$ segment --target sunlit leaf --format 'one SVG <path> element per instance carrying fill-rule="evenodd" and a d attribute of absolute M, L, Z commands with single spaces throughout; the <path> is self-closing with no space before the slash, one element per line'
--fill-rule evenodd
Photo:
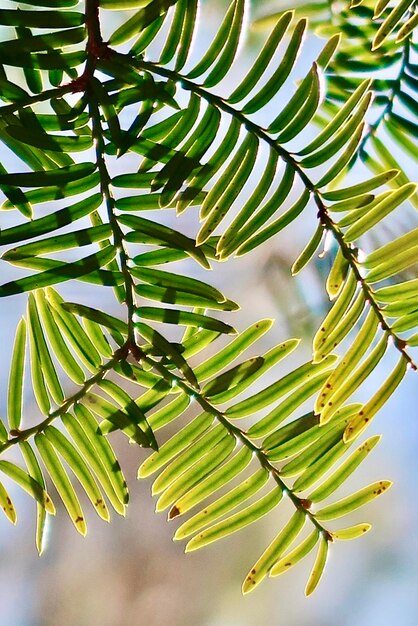
<path fill-rule="evenodd" d="M 391 487 L 392 483 L 386 480 L 387 481 L 379 481 L 371 484 L 355 493 L 340 500 L 321 509 L 315 513 L 315 517 L 321 521 L 339 518 L 359 508 L 385 492 L 385 491 Z"/>
<path fill-rule="evenodd" d="M 23 388 L 26 351 L 26 323 L 23 318 L 19 323 L 17 328 L 10 370 L 8 393 L 8 418 L 10 429 L 16 431 L 20 426 L 22 415 Z"/>
<path fill-rule="evenodd" d="M 47 470 L 60 496 L 77 531 L 84 536 L 87 531 L 85 519 L 77 496 L 65 470 L 52 445 L 44 434 L 37 434 L 35 437 L 35 443 Z"/>
<path fill-rule="evenodd" d="M 282 500 L 282 492 L 276 485 L 269 493 L 258 500 L 253 504 L 201 532 L 190 540 L 185 548 L 187 552 L 193 551 L 221 538 L 227 536 L 256 521 L 273 509 Z"/>
<path fill-rule="evenodd" d="M 55 513 L 55 508 L 49 496 L 43 488 L 37 481 L 35 478 L 28 474 L 18 466 L 6 460 L 0 460 L 0 471 L 7 475 L 11 479 L 15 482 L 38 502 L 49 514 L 54 515 Z"/>
<path fill-rule="evenodd" d="M 317 555 L 309 578 L 305 590 L 305 596 L 312 594 L 319 582 L 324 570 L 327 558 L 329 546 L 329 541 L 324 535 L 320 537 L 320 541 Z"/>
<path fill-rule="evenodd" d="M 265 577 L 270 571 L 275 563 L 280 560 L 283 553 L 297 536 L 305 524 L 306 516 L 304 510 L 298 509 L 293 515 L 290 520 L 264 552 L 247 575 L 243 584 L 242 589 L 244 594 L 253 590 Z"/>

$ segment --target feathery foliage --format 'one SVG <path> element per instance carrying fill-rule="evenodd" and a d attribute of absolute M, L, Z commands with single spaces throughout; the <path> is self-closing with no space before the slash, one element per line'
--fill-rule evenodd
<path fill-rule="evenodd" d="M 416 158 L 416 45 L 413 41 L 414 2 L 355 2 L 334 11 L 334 3 L 305 5 L 279 13 L 247 75 L 238 78 L 234 63 L 246 32 L 246 0 L 232 0 L 211 44 L 199 59 L 192 46 L 198 35 L 198 0 L 27 0 L 24 8 L 0 9 L 3 40 L 0 44 L 0 117 L 2 210 L 15 211 L 15 224 L 0 230 L 1 260 L 15 267 L 16 278 L 0 285 L 1 298 L 26 297 L 28 311 L 18 323 L 10 367 L 6 420 L 0 420 L 0 500 L 6 516 L 15 524 L 16 512 L 8 491 L 12 480 L 37 501 L 36 546 L 41 553 L 46 520 L 60 500 L 77 530 L 84 536 L 88 526 L 77 492 L 86 494 L 97 514 L 108 522 L 111 510 L 125 516 L 129 489 L 110 441 L 112 431 L 122 431 L 130 443 L 153 450 L 138 469 L 138 478 L 155 477 L 152 488 L 157 511 L 168 510 L 169 521 L 185 515 L 173 538 L 187 541 L 186 551 L 193 551 L 242 529 L 278 508 L 285 494 L 295 509 L 244 579 L 243 593 L 254 589 L 267 575 L 278 576 L 312 552 L 317 553 L 305 593 L 310 595 L 320 580 L 331 542 L 359 537 L 371 528 L 366 522 L 345 528 L 333 523 L 388 490 L 391 481 L 379 480 L 339 500 L 333 495 L 378 443 L 379 435 L 357 441 L 414 364 L 412 351 L 417 344 L 418 237 L 416 228 L 377 245 L 380 223 L 394 211 L 416 202 L 416 187 L 385 143 L 386 134 L 411 157 Z M 299 347 L 299 338 L 283 340 L 265 353 L 258 348 L 272 321 L 257 321 L 239 333 L 230 323 L 238 305 L 209 283 L 178 271 L 175 263 L 189 259 L 204 271 L 233 256 L 247 254 L 293 224 L 301 214 L 318 216 L 312 238 L 294 262 L 291 273 L 297 274 L 316 254 L 323 238 L 334 241 L 334 257 L 325 288 L 332 305 L 312 340 L 313 358 L 277 379 L 265 373 Z M 124 312 L 120 317 L 90 305 L 68 301 L 56 288 L 61 282 L 84 281 L 100 292 L 112 293 Z M 364 405 L 352 399 L 358 389 L 390 353 L 397 353 L 397 363 Z M 297 64 L 309 26 L 318 29 L 327 40 L 304 74 Z M 170 209 L 201 220 L 192 236 L 173 226 Z M 112 10 L 118 10 L 120 26 L 104 41 L 102 31 Z M 377 68 L 400 68 L 395 78 L 374 78 Z M 33 397 L 42 418 L 32 422 L 28 410 Z M 372 178 L 357 168 L 363 160 L 372 169 Z M 349 177 L 352 171 L 362 172 L 353 183 Z M 372 248 L 365 254 L 358 242 Z M 250 418 L 244 429 L 238 420 Z"/>

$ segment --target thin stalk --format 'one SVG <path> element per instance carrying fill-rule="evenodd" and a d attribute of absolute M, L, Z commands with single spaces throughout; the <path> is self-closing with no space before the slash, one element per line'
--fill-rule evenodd
<path fill-rule="evenodd" d="M 118 251 L 120 267 L 124 277 L 125 293 L 126 303 L 128 311 L 127 317 L 128 329 L 128 343 L 135 343 L 135 338 L 133 322 L 133 318 L 135 311 L 134 282 L 127 263 L 128 257 L 123 238 L 123 232 L 114 213 L 115 205 L 115 201 L 110 187 L 111 179 L 105 160 L 105 149 L 103 135 L 103 129 L 101 123 L 99 106 L 92 92 L 89 104 L 93 138 L 96 148 L 96 156 L 98 169 L 100 176 L 100 188 L 105 204 L 108 218 L 113 234 L 114 244 Z"/>

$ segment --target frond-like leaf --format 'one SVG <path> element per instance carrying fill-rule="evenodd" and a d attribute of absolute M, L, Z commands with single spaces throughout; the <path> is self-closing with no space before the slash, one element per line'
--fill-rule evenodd
<path fill-rule="evenodd" d="M 412 1 L 342 4 L 318 2 L 275 13 L 270 33 L 258 40 L 245 76 L 237 75 L 237 60 L 246 35 L 248 2 L 231 0 L 206 50 L 193 49 L 200 36 L 198 0 L 87 0 L 82 14 L 75 0 L 28 0 L 26 9 L 0 9 L 4 40 L 0 42 L 0 137 L 6 155 L 0 165 L 1 211 L 11 211 L 0 230 L 1 262 L 11 265 L 0 286 L 0 297 L 26 300 L 27 313 L 17 326 L 10 367 L 6 422 L 0 419 L 0 504 L 12 524 L 17 518 L 7 482 L 16 482 L 36 500 L 36 546 L 42 553 L 48 516 L 56 512 L 45 486 L 51 480 L 76 529 L 84 536 L 88 528 L 79 498 L 80 487 L 101 519 L 110 520 L 109 507 L 125 516 L 129 497 L 127 484 L 111 440 L 116 430 L 149 453 L 139 466 L 138 479 L 152 476 L 157 511 L 168 510 L 168 520 L 183 518 L 173 537 L 187 540 L 186 551 L 196 550 L 242 529 L 271 514 L 273 539 L 243 581 L 244 594 L 255 588 L 267 575 L 276 576 L 318 549 L 305 594 L 311 594 L 323 574 L 330 542 L 358 538 L 371 528 L 366 522 L 334 530 L 327 523 L 349 514 L 390 488 L 390 481 L 378 481 L 350 495 L 315 508 L 343 485 L 381 439 L 373 435 L 348 452 L 414 364 L 412 348 L 417 346 L 417 230 L 401 219 L 417 202 L 416 184 L 410 181 L 408 160 L 416 159 L 417 73 L 412 30 L 417 21 Z M 245 255 L 295 224 L 304 215 L 317 220 L 290 271 L 295 275 L 310 263 L 311 271 L 319 265 L 314 257 L 322 241 L 325 292 L 331 302 L 312 341 L 312 358 L 296 361 L 299 338 L 269 340 L 270 319 L 253 323 L 241 333 L 237 303 L 205 277 L 220 261 Z M 361 405 L 350 399 L 393 351 L 398 359 Z M 76 280 L 87 283 L 92 294 L 88 302 L 70 302 L 53 287 Z M 327 39 L 316 58 L 303 45 L 311 27 Z M 101 21 L 106 11 L 120 11 L 116 30 L 103 42 Z M 291 510 L 286 519 L 272 518 L 286 494 Z M 105 285 L 119 309 L 104 305 L 99 296 Z M 19 449 L 26 469 L 2 456 Z M 27 415 L 33 398 L 42 416 Z M 305 53 L 304 70 L 297 60 Z M 282 364 L 293 353 L 290 367 Z"/>

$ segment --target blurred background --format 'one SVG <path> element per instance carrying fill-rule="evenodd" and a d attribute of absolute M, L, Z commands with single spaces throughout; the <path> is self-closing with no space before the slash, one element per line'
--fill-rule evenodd
<path fill-rule="evenodd" d="M 17 529 L 0 516 L 0 626 L 254 626 L 416 626 L 418 622 L 418 514 L 416 485 L 418 432 L 416 382 L 410 373 L 370 429 L 369 434 L 384 433 L 381 443 L 349 481 L 350 492 L 382 477 L 396 483 L 386 496 L 352 516 L 352 523 L 369 520 L 374 529 L 363 539 L 331 546 L 331 555 L 322 581 L 312 598 L 305 599 L 303 591 L 313 559 L 308 559 L 279 579 L 268 579 L 249 596 L 241 596 L 241 583 L 250 566 L 277 532 L 286 504 L 255 525 L 201 551 L 183 555 L 184 546 L 171 540 L 173 530 L 163 515 L 155 515 L 148 481 L 136 481 L 136 470 L 147 453 L 134 446 L 127 446 L 125 437 L 112 438 L 130 486 L 131 499 L 126 519 L 114 517 L 110 526 L 96 520 L 92 512 L 88 517 L 89 532 L 85 540 L 76 534 L 67 515 L 60 511 L 49 528 L 47 550 L 38 558 L 34 544 L 35 504 L 17 490 L 12 491 L 19 518 Z M 317 259 L 295 280 L 290 280 L 290 266 L 316 227 L 315 209 L 305 212 L 296 225 L 270 241 L 268 246 L 225 265 L 206 278 L 242 305 L 233 322 L 240 331 L 259 318 L 277 318 L 269 340 L 270 346 L 292 335 L 306 338 L 294 359 L 273 370 L 276 377 L 309 358 L 309 340 L 329 305 L 325 297 L 323 276 L 328 272 L 330 259 Z M 16 323 L 25 308 L 26 297 L 15 296 L 1 303 L 0 345 L 2 350 L 0 414 L 5 417 L 9 360 Z M 211 41 L 228 2 L 204 2 L 204 16 L 195 52 L 198 57 Z M 112 294 L 74 283 L 60 288 L 61 293 L 73 300 L 102 306 L 117 315 Z M 237 81 L 249 65 L 265 35 L 251 33 L 242 49 L 236 67 Z M 321 42 L 313 37 L 308 40 L 298 66 L 301 76 L 321 48 Z M 386 374 L 382 370 L 360 390 L 359 399 L 367 399 Z M 118 25 L 119 13 L 106 13 L 106 27 L 111 32 Z M 194 232 L 195 219 L 186 215 L 180 228 Z M 14 273 L 1 263 L 1 282 L 9 281 Z M 2 227 L 16 223 L 16 217 L 10 213 L 2 215 Z M 27 414 L 36 413 L 27 397 Z M 254 12 L 263 3 L 251 2 Z M 268 3 L 277 9 L 278 3 Z"/>

